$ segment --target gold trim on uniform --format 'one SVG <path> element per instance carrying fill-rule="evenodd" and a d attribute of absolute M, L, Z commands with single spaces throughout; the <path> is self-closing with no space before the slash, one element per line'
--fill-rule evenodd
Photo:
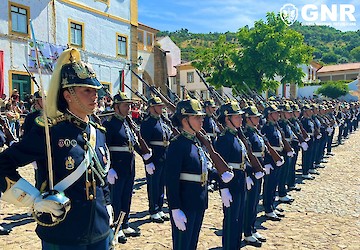
<path fill-rule="evenodd" d="M 75 165 L 75 160 L 70 156 L 68 156 L 66 161 L 65 164 L 67 170 L 71 170 L 74 169 Z"/>

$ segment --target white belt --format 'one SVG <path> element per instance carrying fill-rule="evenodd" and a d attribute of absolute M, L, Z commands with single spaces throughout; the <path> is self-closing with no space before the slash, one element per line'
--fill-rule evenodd
<path fill-rule="evenodd" d="M 180 175 L 180 180 L 196 182 L 202 183 L 200 184 L 204 185 L 207 181 L 207 171 L 206 173 L 198 174 L 182 173 Z"/>
<path fill-rule="evenodd" d="M 293 141 L 289 138 L 285 138 L 286 141 L 290 142 Z"/>
<path fill-rule="evenodd" d="M 280 147 L 272 146 L 274 150 L 279 151 L 277 152 L 281 152 L 283 149 L 283 147 Z"/>
<path fill-rule="evenodd" d="M 166 147 L 171 143 L 168 141 L 150 141 L 150 145 L 157 146 L 161 146 Z"/>
<path fill-rule="evenodd" d="M 109 149 L 111 152 L 132 152 L 129 148 L 128 146 L 110 146 Z"/>
<path fill-rule="evenodd" d="M 314 133 L 307 133 L 309 137 L 310 136 L 314 136 Z"/>
<path fill-rule="evenodd" d="M 244 165 L 246 164 L 242 163 L 230 163 L 229 161 L 228 165 L 233 167 L 233 169 L 242 170 L 244 170 Z"/>
<path fill-rule="evenodd" d="M 263 152 L 253 152 L 253 155 L 256 157 L 264 157 L 265 155 L 265 153 Z"/>
<path fill-rule="evenodd" d="M 214 133 L 206 133 L 207 136 L 212 137 L 216 137 L 216 134 Z"/>

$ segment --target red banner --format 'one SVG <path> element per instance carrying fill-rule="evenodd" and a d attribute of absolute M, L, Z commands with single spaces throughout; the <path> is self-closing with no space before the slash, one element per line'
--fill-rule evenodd
<path fill-rule="evenodd" d="M 3 95 L 4 91 L 5 80 L 4 78 L 5 74 L 4 69 L 4 51 L 0 51 L 0 98 Z"/>

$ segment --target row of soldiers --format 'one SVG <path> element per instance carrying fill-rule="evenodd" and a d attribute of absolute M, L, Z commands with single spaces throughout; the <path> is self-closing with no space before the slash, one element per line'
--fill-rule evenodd
<path fill-rule="evenodd" d="M 113 240 L 125 243 L 128 236 L 139 236 L 141 232 L 129 226 L 129 216 L 135 176 L 135 152 L 142 156 L 146 173 L 149 212 L 151 221 L 158 223 L 170 220 L 172 229 L 173 249 L 196 249 L 204 214 L 208 206 L 208 188 L 215 182 L 220 194 L 224 212 L 222 243 L 224 249 L 240 249 L 243 234 L 247 243 L 259 247 L 267 239 L 256 230 L 257 206 L 262 192 L 265 214 L 268 219 L 279 221 L 284 214 L 276 206 L 275 199 L 277 190 L 280 202 L 291 203 L 294 199 L 287 193 L 291 190 L 301 190 L 295 184 L 295 167 L 298 155 L 302 151 L 302 179 L 313 179 L 326 155 L 331 155 L 331 144 L 336 125 L 339 127 L 339 143 L 358 127 L 359 105 L 328 101 L 319 103 L 311 102 L 272 101 L 268 103 L 230 100 L 217 107 L 213 100 L 205 101 L 202 106 L 198 100 L 192 99 L 181 100 L 174 105 L 159 95 L 148 100 L 148 115 L 138 128 L 128 115 L 134 101 L 121 91 L 113 97 L 113 114 L 103 122 L 93 114 L 96 109 L 98 96 L 97 91 L 103 88 L 90 65 L 81 61 L 79 50 L 69 48 L 60 56 L 51 79 L 46 99 L 47 120 L 40 115 L 28 115 L 29 128 L 22 140 L 13 144 L 0 155 L 0 188 L 4 200 L 20 206 L 32 206 L 34 218 L 38 223 L 36 232 L 42 241 L 42 249 L 73 249 L 80 246 L 89 249 L 109 249 Z M 19 175 L 16 168 L 36 161 L 36 188 Z M 165 192 L 169 209 L 169 215 L 164 209 Z M 51 140 L 46 142 L 46 126 L 48 126 Z M 169 119 L 164 107 L 171 109 L 172 114 Z M 114 232 L 109 229 L 112 224 Z"/>

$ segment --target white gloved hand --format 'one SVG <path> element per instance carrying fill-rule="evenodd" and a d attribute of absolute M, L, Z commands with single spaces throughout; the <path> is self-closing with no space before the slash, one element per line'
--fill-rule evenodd
<path fill-rule="evenodd" d="M 33 207 L 36 212 L 50 213 L 51 214 L 57 217 L 60 217 L 65 211 L 61 208 L 64 208 L 59 203 L 53 200 L 45 199 L 44 200 L 42 196 L 39 196 L 35 198 L 35 199 Z"/>
<path fill-rule="evenodd" d="M 231 181 L 234 176 L 235 175 L 231 172 L 228 171 L 224 172 L 221 176 L 222 181 L 225 183 L 227 183 Z"/>
<path fill-rule="evenodd" d="M 332 131 L 332 127 L 327 127 L 326 131 L 327 131 L 330 135 Z"/>
<path fill-rule="evenodd" d="M 307 142 L 311 140 L 311 137 L 307 137 L 306 139 L 305 137 L 305 142 Z"/>
<path fill-rule="evenodd" d="M 283 156 L 281 156 L 281 160 L 280 160 L 276 162 L 276 166 L 280 167 L 281 166 L 285 163 Z"/>
<path fill-rule="evenodd" d="M 114 183 L 115 185 L 115 180 L 119 178 L 118 177 L 116 171 L 112 168 L 108 171 L 107 178 L 108 182 L 113 185 Z"/>
<path fill-rule="evenodd" d="M 288 152 L 287 151 L 287 156 L 292 157 L 294 157 L 295 154 L 293 150 Z"/>
<path fill-rule="evenodd" d="M 108 213 L 109 217 L 109 225 L 112 225 L 114 216 L 114 213 L 112 205 L 106 205 L 106 209 Z"/>
<path fill-rule="evenodd" d="M 150 152 L 143 155 L 142 156 L 143 160 L 147 161 L 148 160 L 151 158 L 152 154 L 152 150 L 150 149 L 149 148 Z"/>
<path fill-rule="evenodd" d="M 275 169 L 273 167 L 271 164 L 268 164 L 264 165 L 264 168 L 267 175 L 268 175 L 272 172 L 270 171 Z"/>
<path fill-rule="evenodd" d="M 220 190 L 222 202 L 225 207 L 230 207 L 230 203 L 234 200 L 232 200 L 232 196 L 228 188 L 224 188 Z"/>
<path fill-rule="evenodd" d="M 253 179 L 252 181 L 251 177 L 247 176 L 246 178 L 246 182 L 247 190 L 250 190 L 251 188 L 254 184 Z"/>
<path fill-rule="evenodd" d="M 171 209 L 172 215 L 172 217 L 174 221 L 175 225 L 180 231 L 184 231 L 186 230 L 186 226 L 185 223 L 187 223 L 187 219 L 186 216 L 182 210 L 178 209 L 173 209 L 172 211 Z"/>
<path fill-rule="evenodd" d="M 303 150 L 303 151 L 307 151 L 308 147 L 308 144 L 306 142 L 303 142 L 302 141 L 301 146 Z"/>
<path fill-rule="evenodd" d="M 257 179 L 261 179 L 265 174 L 264 173 L 259 171 L 260 172 L 256 172 L 255 174 L 255 178 Z"/>
<path fill-rule="evenodd" d="M 318 139 L 320 139 L 322 136 L 322 134 L 320 134 L 315 137 Z"/>
<path fill-rule="evenodd" d="M 155 167 L 153 163 L 152 162 L 145 165 L 146 172 L 150 175 L 153 175 L 155 170 Z"/>

